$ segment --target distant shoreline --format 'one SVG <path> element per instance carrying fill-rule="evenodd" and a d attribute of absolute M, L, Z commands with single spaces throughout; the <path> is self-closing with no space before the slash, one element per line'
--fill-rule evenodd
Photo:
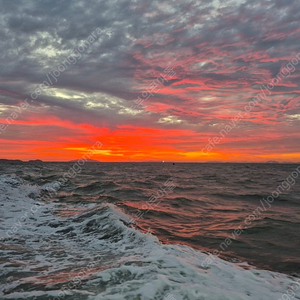
<path fill-rule="evenodd" d="M 141 164 L 145 163 L 166 164 L 267 164 L 271 165 L 278 164 L 282 165 L 289 164 L 300 164 L 300 162 L 280 162 L 276 161 L 258 162 L 225 162 L 217 161 L 193 162 L 163 161 L 165 162 L 159 161 L 121 161 L 109 162 L 93 160 L 87 160 L 86 163 L 100 163 L 105 164 L 112 163 L 110 164 L 119 163 L 129 164 L 132 163 L 137 163 Z M 33 160 L 25 161 L 17 159 L 0 159 L 0 163 L 73 163 L 78 161 L 79 160 L 61 161 L 45 161 L 37 159 L 38 160 Z"/>

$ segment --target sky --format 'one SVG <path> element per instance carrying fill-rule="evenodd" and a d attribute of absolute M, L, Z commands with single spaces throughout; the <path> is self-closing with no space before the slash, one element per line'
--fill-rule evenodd
<path fill-rule="evenodd" d="M 62 161 L 79 159 L 99 141 L 103 146 L 93 152 L 93 159 L 110 162 L 119 161 L 235 162 L 263 162 L 273 160 L 281 162 L 300 162 L 300 0 L 235 0 L 231 1 L 205 0 L 165 0 L 72 1 L 68 0 L 10 1 L 0 0 L 0 158 L 29 160 Z"/>

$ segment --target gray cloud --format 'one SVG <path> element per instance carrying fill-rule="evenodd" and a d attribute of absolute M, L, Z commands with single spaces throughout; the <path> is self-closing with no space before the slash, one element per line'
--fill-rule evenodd
<path fill-rule="evenodd" d="M 220 123 L 219 114 L 234 114 L 256 91 L 253 86 L 268 83 L 295 54 L 300 52 L 299 35 L 300 5 L 298 1 L 243 1 L 232 1 L 221 7 L 214 7 L 211 1 L 201 1 L 191 0 L 179 3 L 175 1 L 70 1 L 47 0 L 41 1 L 2 1 L 0 17 L 0 91 L 1 95 L 0 103 L 14 105 L 30 96 L 33 88 L 44 81 L 47 73 L 54 70 L 98 27 L 103 31 L 99 38 L 84 51 L 80 60 L 61 74 L 53 88 L 85 94 L 76 98 L 41 95 L 33 104 L 36 108 L 47 107 L 49 112 L 76 122 L 89 122 L 95 125 L 104 124 L 111 128 L 126 123 L 143 126 L 178 127 L 196 123 L 194 111 L 203 124 Z M 158 76 L 171 61 L 177 76 L 162 86 L 170 89 L 168 94 L 159 93 L 148 100 L 150 105 L 163 104 L 173 107 L 165 110 L 144 112 L 139 114 L 119 113 L 133 104 L 133 100 Z M 299 89 L 299 70 L 285 81 L 288 86 L 280 85 L 274 89 L 274 93 L 285 94 Z M 160 118 L 172 114 L 186 122 L 174 125 L 157 123 Z M 263 112 L 270 106 L 266 104 L 257 107 L 256 112 Z M 272 114 L 278 113 L 282 107 L 273 105 Z M 299 110 L 298 106 L 288 107 L 295 115 Z M 241 93 L 245 95 L 237 101 L 235 94 Z M 211 95 L 214 101 L 202 100 Z M 223 91 L 224 98 L 216 96 Z M 11 97 L 4 91 L 14 93 Z M 184 92 L 174 94 L 182 88 Z M 93 102 L 95 106 L 89 106 L 88 102 Z"/>

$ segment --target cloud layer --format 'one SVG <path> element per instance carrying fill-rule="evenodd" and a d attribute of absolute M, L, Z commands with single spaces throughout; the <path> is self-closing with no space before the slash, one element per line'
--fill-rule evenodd
<path fill-rule="evenodd" d="M 300 2 L 295 0 L 231 1 L 171 1 L 57 1 L 3 1 L 1 1 L 0 26 L 0 123 L 8 125 L 7 118 L 16 113 L 5 131 L 0 128 L 1 156 L 7 158 L 41 158 L 49 160 L 63 160 L 69 157 L 76 158 L 96 140 L 102 141 L 104 151 L 96 157 L 101 160 L 152 160 L 205 161 L 214 160 L 237 161 L 263 161 L 268 160 L 299 161 L 300 121 Z M 242 111 L 244 116 L 217 145 L 210 142 Z M 246 114 L 245 107 L 252 99 L 263 92 L 265 96 Z M 26 98 L 30 106 L 21 112 L 17 112 Z M 209 151 L 202 151 L 209 144 Z"/>

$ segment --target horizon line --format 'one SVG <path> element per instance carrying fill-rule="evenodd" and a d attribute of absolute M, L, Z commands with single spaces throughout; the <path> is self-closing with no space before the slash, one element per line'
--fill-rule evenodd
<path fill-rule="evenodd" d="M 155 160 L 135 161 L 129 160 L 131 161 L 103 161 L 94 160 L 90 161 L 85 161 L 85 163 L 163 163 L 174 163 L 183 164 L 190 163 L 209 164 L 207 163 L 216 164 L 218 163 L 223 164 L 246 164 L 244 163 L 251 164 L 300 164 L 300 162 L 277 161 L 173 161 Z M 54 163 L 75 163 L 81 159 L 81 158 L 77 159 L 62 161 L 47 161 L 39 159 L 35 159 L 24 161 L 26 160 L 16 159 L 10 159 L 0 158 L 0 163 L 1 161 L 14 162 L 20 162 L 24 163 L 33 162 Z"/>

